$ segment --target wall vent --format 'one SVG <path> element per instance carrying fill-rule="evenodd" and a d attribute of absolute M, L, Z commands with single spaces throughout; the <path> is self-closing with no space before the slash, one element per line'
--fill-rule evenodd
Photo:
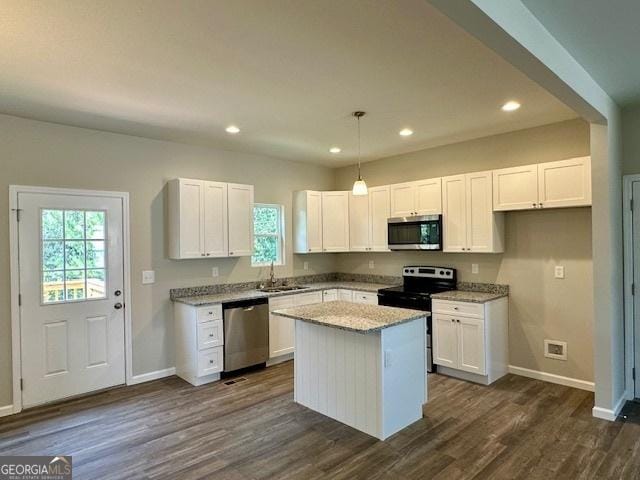
<path fill-rule="evenodd" d="M 545 339 L 544 342 L 544 356 L 548 358 L 556 359 L 561 360 L 567 360 L 567 342 Z"/>

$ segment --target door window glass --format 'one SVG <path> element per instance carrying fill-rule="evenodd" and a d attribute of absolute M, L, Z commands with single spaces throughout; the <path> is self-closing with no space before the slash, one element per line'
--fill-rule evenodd
<path fill-rule="evenodd" d="M 46 304 L 106 298 L 106 213 L 102 211 L 43 209 L 41 213 L 41 257 L 42 303 Z"/>

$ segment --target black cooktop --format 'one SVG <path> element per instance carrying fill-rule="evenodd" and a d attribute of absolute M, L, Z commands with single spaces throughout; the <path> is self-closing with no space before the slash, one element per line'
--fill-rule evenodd
<path fill-rule="evenodd" d="M 403 284 L 398 286 L 383 288 L 378 290 L 379 293 L 392 293 L 410 295 L 415 296 L 429 298 L 431 293 L 437 293 L 435 292 L 419 292 L 406 288 Z"/>

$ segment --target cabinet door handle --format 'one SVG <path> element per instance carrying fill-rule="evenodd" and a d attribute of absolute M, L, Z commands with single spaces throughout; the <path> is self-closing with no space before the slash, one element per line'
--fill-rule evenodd
<path fill-rule="evenodd" d="M 453 309 L 457 311 L 458 309 L 459 311 L 459 307 L 453 307 Z"/>
<path fill-rule="evenodd" d="M 461 323 L 460 322 L 459 318 L 457 321 L 456 319 L 457 323 Z"/>
<path fill-rule="evenodd" d="M 209 337 L 213 338 L 214 336 L 214 334 L 212 333 L 208 335 L 210 336 Z"/>
<path fill-rule="evenodd" d="M 232 255 L 235 253 L 231 251 L 230 250 L 229 254 Z"/>
<path fill-rule="evenodd" d="M 451 322 L 455 322 L 455 319 L 451 319 Z"/>
<path fill-rule="evenodd" d="M 209 360 L 209 362 L 210 364 L 214 364 L 214 360 Z"/>
<path fill-rule="evenodd" d="M 539 207 L 542 208 L 543 208 L 543 203 L 539 203 Z"/>

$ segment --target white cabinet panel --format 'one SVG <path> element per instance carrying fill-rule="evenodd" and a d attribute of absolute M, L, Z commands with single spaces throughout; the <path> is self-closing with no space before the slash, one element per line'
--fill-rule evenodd
<path fill-rule="evenodd" d="M 223 320 L 217 320 L 210 322 L 199 324 L 197 334 L 198 350 L 202 350 L 213 347 L 224 345 Z"/>
<path fill-rule="evenodd" d="M 344 289 L 339 289 L 338 292 L 338 300 L 350 302 L 353 302 L 353 291 Z"/>
<path fill-rule="evenodd" d="M 337 301 L 338 299 L 338 290 L 336 289 L 332 289 L 330 290 L 325 290 L 322 292 L 323 296 L 323 302 Z"/>
<path fill-rule="evenodd" d="M 269 319 L 269 349 L 270 353 L 269 357 L 273 358 L 294 352 L 295 334 L 295 320 L 270 314 Z M 286 296 L 269 298 L 269 308 L 270 312 L 277 310 L 295 307 L 295 302 L 294 295 L 288 295 Z"/>
<path fill-rule="evenodd" d="M 345 191 L 336 191 L 334 192 L 322 192 L 322 239 L 323 251 L 328 252 L 345 252 L 349 250 L 349 192 Z"/>
<path fill-rule="evenodd" d="M 538 164 L 538 199 L 540 208 L 551 208 L 581 206 L 591 205 L 591 166 L 590 157 L 581 157 L 567 160 Z"/>
<path fill-rule="evenodd" d="M 370 247 L 370 226 L 371 222 L 370 209 L 370 201 L 371 189 L 369 189 L 369 194 L 365 196 L 356 196 L 349 192 L 349 224 L 350 246 L 350 251 L 368 251 Z"/>
<path fill-rule="evenodd" d="M 438 365 L 454 368 L 458 368 L 458 351 L 457 324 L 454 317 L 440 314 L 434 314 L 433 319 L 433 352 L 434 362 Z"/>
<path fill-rule="evenodd" d="M 466 249 L 467 241 L 466 190 L 465 175 L 458 175 L 442 178 L 443 200 L 443 250 L 446 252 L 461 252 Z"/>
<path fill-rule="evenodd" d="M 221 346 L 198 352 L 198 369 L 197 373 L 199 377 L 205 376 L 221 372 L 223 369 L 223 348 Z"/>
<path fill-rule="evenodd" d="M 227 183 L 213 182 L 204 182 L 204 250 L 205 256 L 216 257 L 226 257 L 228 253 L 227 204 Z"/>
<path fill-rule="evenodd" d="M 388 234 L 387 219 L 391 216 L 390 207 L 390 188 L 387 186 L 373 187 L 369 189 L 369 221 L 370 225 L 369 248 L 373 251 L 388 251 Z"/>
<path fill-rule="evenodd" d="M 322 193 L 320 192 L 307 190 L 294 193 L 293 209 L 294 215 L 293 221 L 294 231 L 294 253 L 315 253 L 322 252 L 323 248 L 322 237 Z"/>
<path fill-rule="evenodd" d="M 169 182 L 169 201 L 170 205 L 169 216 L 170 225 L 169 256 L 174 259 L 198 258 L 204 255 L 204 207 L 203 202 L 204 182 L 199 180 L 177 179 Z"/>
<path fill-rule="evenodd" d="M 249 256 L 253 253 L 253 217 L 254 189 L 252 185 L 228 184 L 228 248 L 230 257 Z"/>
<path fill-rule="evenodd" d="M 353 303 L 359 303 L 377 305 L 378 303 L 378 297 L 376 293 L 363 292 L 353 291 Z"/>
<path fill-rule="evenodd" d="M 308 305 L 318 303 L 322 303 L 323 299 L 321 290 L 316 292 L 310 292 L 293 295 L 295 305 L 298 306 Z"/>
<path fill-rule="evenodd" d="M 486 375 L 485 360 L 485 347 L 484 320 L 460 316 L 456 318 L 458 347 L 458 369 L 469 372 L 481 375 Z"/>
<path fill-rule="evenodd" d="M 493 209 L 497 211 L 528 209 L 536 208 L 538 201 L 538 170 L 536 165 L 525 166 L 502 169 L 493 171 Z"/>
<path fill-rule="evenodd" d="M 493 213 L 492 202 L 492 171 L 475 173 L 466 175 L 467 217 L 467 250 L 472 252 L 493 253 L 503 251 L 503 221 L 502 214 Z"/>
<path fill-rule="evenodd" d="M 414 215 L 416 214 L 415 201 L 415 188 L 413 182 L 391 185 L 390 189 L 391 201 L 391 217 L 404 217 Z"/>
<path fill-rule="evenodd" d="M 442 193 L 441 178 L 414 181 L 414 187 L 416 192 L 415 209 L 418 215 L 427 215 L 442 214 Z"/>

